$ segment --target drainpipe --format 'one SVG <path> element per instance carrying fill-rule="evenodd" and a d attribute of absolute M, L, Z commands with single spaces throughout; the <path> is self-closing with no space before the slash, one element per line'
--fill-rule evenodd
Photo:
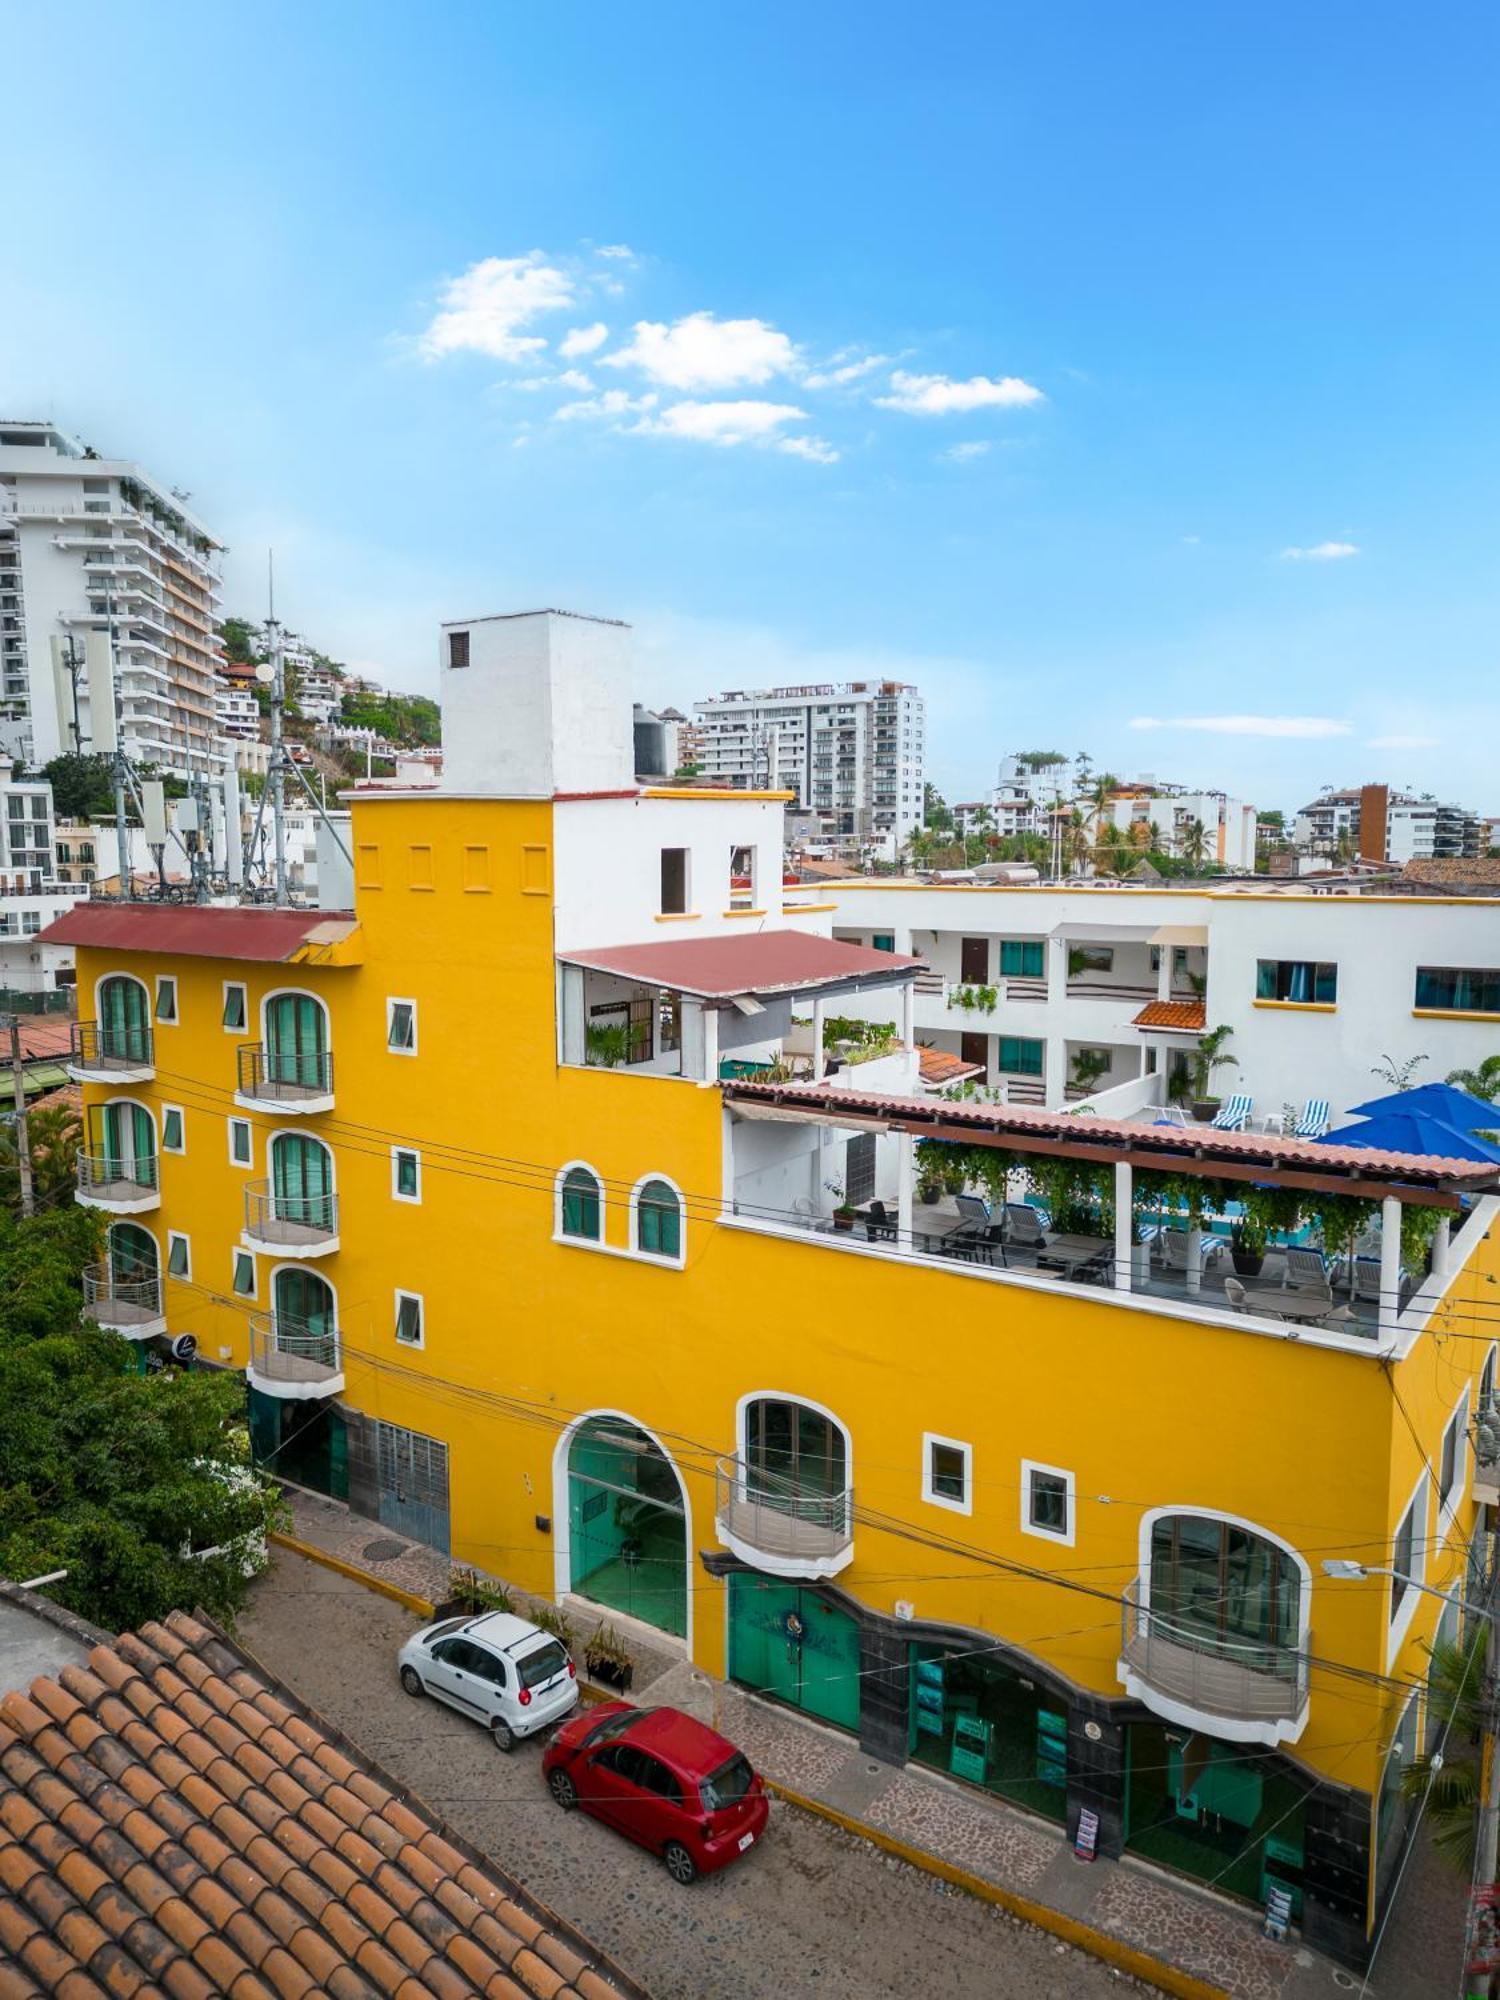
<path fill-rule="evenodd" d="M 1394 1338 L 1400 1306 L 1401 1257 L 1400 1244 L 1401 1204 L 1397 1198 L 1387 1196 L 1382 1202 L 1378 1325 L 1380 1339 Z"/>

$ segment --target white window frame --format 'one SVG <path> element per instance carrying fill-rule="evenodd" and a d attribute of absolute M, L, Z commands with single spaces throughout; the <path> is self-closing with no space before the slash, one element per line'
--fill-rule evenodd
<path fill-rule="evenodd" d="M 164 1154 L 183 1155 L 186 1151 L 186 1129 L 185 1112 L 180 1105 L 163 1102 L 160 1107 L 160 1151 Z M 166 1143 L 167 1124 L 168 1118 L 175 1113 L 179 1123 L 180 1143 L 174 1147 Z"/>
<path fill-rule="evenodd" d="M 387 1033 L 386 1038 L 386 1052 L 403 1057 L 415 1057 L 418 1052 L 418 1009 L 416 1000 L 398 997 L 388 997 L 386 1004 Z M 391 1040 L 394 1023 L 395 1010 L 399 1005 L 410 1009 L 412 1041 L 409 1047 L 395 1045 Z"/>
<path fill-rule="evenodd" d="M 1023 1458 L 1021 1462 L 1021 1491 L 1020 1524 L 1023 1533 L 1062 1546 L 1073 1547 L 1076 1542 L 1077 1516 L 1075 1474 L 1070 1470 L 1048 1463 Z M 1067 1526 L 1064 1532 L 1038 1525 L 1031 1519 L 1032 1481 L 1034 1474 L 1042 1474 L 1064 1482 Z"/>
<path fill-rule="evenodd" d="M 180 996 L 177 975 L 157 975 L 155 981 L 155 993 L 152 1019 L 156 1026 L 175 1026 L 180 1024 Z M 172 1011 L 170 1016 L 163 1016 L 161 1010 L 163 991 L 170 989 Z"/>
<path fill-rule="evenodd" d="M 1437 1537 L 1439 1544 L 1445 1538 L 1468 1491 L 1470 1463 L 1468 1443 L 1469 1387 L 1467 1383 L 1444 1428 L 1443 1440 L 1456 1425 L 1457 1433 L 1454 1443 L 1454 1481 L 1450 1493 L 1445 1496 L 1440 1492 Z M 1439 1465 L 1439 1479 L 1441 1479 L 1442 1449 L 1440 1444 Z"/>
<path fill-rule="evenodd" d="M 631 1190 L 628 1205 L 628 1249 L 630 1254 L 647 1263 L 674 1269 L 683 1269 L 686 1260 L 687 1218 L 687 1204 L 681 1189 L 673 1178 L 662 1172 L 652 1171 L 642 1176 Z M 659 1182 L 673 1193 L 678 1203 L 679 1237 L 680 1251 L 674 1256 L 646 1250 L 638 1242 L 638 1214 L 640 1197 L 644 1187 L 653 1182 Z M 561 1209 L 559 1196 L 558 1222 L 560 1227 Z M 601 1231 L 603 1221 L 601 1184 Z"/>
<path fill-rule="evenodd" d="M 971 1444 L 946 1435 L 923 1431 L 922 1437 L 921 1496 L 924 1502 L 967 1516 L 972 1513 L 973 1495 L 973 1448 Z M 963 1499 L 956 1499 L 937 1491 L 934 1484 L 933 1447 L 943 1447 L 958 1451 L 963 1461 Z"/>
<path fill-rule="evenodd" d="M 221 1025 L 224 1032 L 237 1035 L 249 1035 L 251 1031 L 250 1024 L 251 1019 L 248 1002 L 248 988 L 244 982 L 224 981 L 221 1005 Z M 231 1027 L 224 1017 L 228 1010 L 229 994 L 235 991 L 240 994 L 242 1019 L 239 1027 Z"/>
<path fill-rule="evenodd" d="M 422 1188 L 422 1156 L 420 1150 L 411 1146 L 393 1145 L 391 1149 L 391 1195 L 393 1200 L 410 1205 L 420 1205 L 423 1199 Z M 416 1164 L 416 1192 L 404 1193 L 399 1186 L 401 1160 L 409 1156 Z"/>
<path fill-rule="evenodd" d="M 573 1159 L 566 1162 L 558 1169 L 554 1181 L 554 1216 L 553 1241 L 571 1248 L 595 1251 L 610 1249 L 607 1242 L 608 1216 L 608 1196 L 603 1177 L 589 1160 Z M 596 1239 L 565 1233 L 563 1226 L 563 1207 L 567 1175 L 576 1170 L 583 1170 L 592 1177 L 598 1189 L 600 1234 Z M 651 1262 L 661 1261 L 653 1258 Z"/>
<path fill-rule="evenodd" d="M 1406 1638 L 1420 1601 L 1425 1594 L 1426 1566 L 1427 1489 L 1431 1476 L 1425 1465 L 1404 1508 L 1400 1511 L 1391 1542 L 1391 1567 L 1395 1564 L 1396 1547 L 1402 1524 L 1410 1513 L 1413 1518 L 1411 1576 L 1415 1581 L 1402 1584 L 1403 1599 L 1393 1611 L 1388 1608 L 1386 1670 L 1395 1661 Z M 1397 1584 L 1393 1576 L 1387 1581 L 1387 1607 L 1394 1603 Z"/>
<path fill-rule="evenodd" d="M 414 1351 L 425 1349 L 425 1305 L 424 1296 L 403 1288 L 396 1288 L 394 1294 L 395 1310 L 393 1324 L 393 1336 L 397 1346 Z M 417 1309 L 418 1329 L 418 1338 L 414 1340 L 403 1339 L 399 1331 L 402 1307 L 405 1302 L 414 1303 Z"/>
<path fill-rule="evenodd" d="M 233 1246 L 231 1250 L 231 1293 L 234 1298 L 258 1299 L 258 1269 L 254 1253 L 241 1246 Z M 252 1283 L 249 1291 L 241 1291 L 236 1283 L 241 1258 L 248 1261 Z"/>
<path fill-rule="evenodd" d="M 228 1152 L 231 1165 L 238 1170 L 253 1172 L 255 1154 L 254 1127 L 250 1119 L 231 1116 L 226 1120 Z M 237 1128 L 244 1128 L 249 1143 L 248 1156 L 243 1162 L 237 1157 L 235 1149 L 235 1134 Z"/>
<path fill-rule="evenodd" d="M 168 1229 L 167 1234 L 167 1253 L 164 1266 L 164 1276 L 182 1282 L 192 1282 L 192 1258 L 190 1238 L 186 1232 Z M 183 1245 L 185 1254 L 185 1269 L 179 1273 L 171 1269 L 174 1245 L 179 1242 Z"/>

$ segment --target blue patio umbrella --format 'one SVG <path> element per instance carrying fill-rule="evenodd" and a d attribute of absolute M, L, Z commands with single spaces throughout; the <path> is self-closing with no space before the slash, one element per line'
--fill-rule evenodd
<path fill-rule="evenodd" d="M 1398 1091 L 1350 1108 L 1353 1114 L 1372 1117 L 1391 1112 L 1429 1116 L 1460 1131 L 1500 1130 L 1500 1104 L 1491 1103 L 1448 1083 L 1429 1083 L 1404 1091 Z"/>
<path fill-rule="evenodd" d="M 1392 1152 L 1488 1163 L 1500 1166 L 1500 1147 L 1429 1115 L 1404 1109 L 1387 1111 L 1325 1134 L 1315 1143 L 1382 1150 Z"/>

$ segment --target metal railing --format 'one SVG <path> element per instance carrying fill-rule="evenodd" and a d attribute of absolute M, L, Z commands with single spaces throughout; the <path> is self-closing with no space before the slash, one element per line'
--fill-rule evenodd
<path fill-rule="evenodd" d="M 1205 1713 L 1243 1721 L 1277 1722 L 1294 1720 L 1305 1706 L 1308 1694 L 1308 1658 L 1313 1642 L 1310 1633 L 1301 1648 L 1213 1638 L 1190 1629 L 1179 1616 L 1156 1612 L 1143 1602 L 1139 1579 L 1127 1587 L 1122 1602 L 1122 1651 L 1125 1661 L 1143 1683 L 1168 1698 Z"/>
<path fill-rule="evenodd" d="M 314 1194 L 294 1194 L 278 1191 L 268 1179 L 248 1184 L 245 1190 L 245 1227 L 248 1234 L 262 1241 L 289 1245 L 307 1244 L 338 1236 L 338 1196 L 332 1191 Z"/>
<path fill-rule="evenodd" d="M 81 1194 L 101 1199 L 129 1199 L 157 1192 L 159 1187 L 159 1164 L 155 1154 L 145 1157 L 125 1157 L 119 1154 L 80 1152 L 77 1156 L 77 1187 Z"/>
<path fill-rule="evenodd" d="M 89 1315 L 106 1328 L 138 1325 L 160 1318 L 162 1314 L 162 1289 L 159 1275 L 154 1273 L 134 1278 L 120 1277 L 109 1263 L 103 1262 L 84 1267 L 82 1278 L 84 1304 Z"/>
<path fill-rule="evenodd" d="M 730 1455 L 719 1459 L 716 1470 L 716 1511 L 719 1524 L 733 1539 L 757 1551 L 788 1561 L 804 1560 L 824 1564 L 852 1553 L 854 1494 L 850 1486 L 832 1494 Z"/>
<path fill-rule="evenodd" d="M 300 1099 L 332 1095 L 333 1067 L 330 1050 L 280 1049 L 263 1044 L 242 1045 L 237 1051 L 239 1095 L 263 1101 L 293 1103 Z"/>
<path fill-rule="evenodd" d="M 250 1368 L 261 1380 L 291 1386 L 331 1382 L 340 1375 L 340 1345 L 337 1330 L 316 1330 L 279 1312 L 268 1316 L 253 1316 L 250 1321 Z"/>
<path fill-rule="evenodd" d="M 74 1027 L 72 1060 L 78 1068 L 98 1072 L 147 1069 L 153 1067 L 153 1035 L 150 1023 L 114 1024 L 80 1021 Z"/>

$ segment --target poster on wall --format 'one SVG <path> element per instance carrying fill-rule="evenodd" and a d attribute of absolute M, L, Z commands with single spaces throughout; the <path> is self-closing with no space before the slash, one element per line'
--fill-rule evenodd
<path fill-rule="evenodd" d="M 940 1659 L 919 1660 L 916 1669 L 916 1722 L 918 1731 L 942 1736 L 944 1732 L 944 1662 Z"/>
<path fill-rule="evenodd" d="M 949 1768 L 952 1774 L 979 1784 L 986 1782 L 991 1722 L 976 1715 L 960 1714 L 955 1716 Z"/>

